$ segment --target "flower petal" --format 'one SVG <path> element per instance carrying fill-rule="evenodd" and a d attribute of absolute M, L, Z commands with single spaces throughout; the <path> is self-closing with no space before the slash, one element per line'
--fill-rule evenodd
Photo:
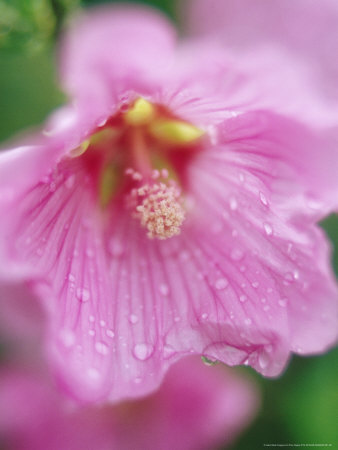
<path fill-rule="evenodd" d="M 338 61 L 336 55 L 338 51 L 338 37 L 336 32 L 338 24 L 338 6 L 336 0 L 324 0 L 320 2 L 313 0 L 277 0 L 270 2 L 263 0 L 198 0 L 188 2 L 187 21 L 191 32 L 201 34 L 219 34 L 228 47 L 247 49 L 256 52 L 258 47 L 270 43 L 276 47 L 281 47 L 294 54 L 297 59 L 306 63 L 319 90 L 330 102 L 333 96 L 336 103 L 338 97 L 338 91 L 336 81 L 338 74 Z"/>
<path fill-rule="evenodd" d="M 2 368 L 0 372 L 0 436 L 11 448 L 33 450 L 45 449 L 56 450 L 90 450 L 96 447 L 105 450 L 116 448 L 126 450 L 133 448 L 170 450 L 174 448 L 178 450 L 201 448 L 212 448 L 230 441 L 249 423 L 256 411 L 258 402 L 256 388 L 246 379 L 219 367 L 206 367 L 199 361 L 189 358 L 172 367 L 159 390 L 153 395 L 139 401 L 130 402 L 114 406 L 108 404 L 76 407 L 58 391 L 45 372 L 16 366 Z"/>
<path fill-rule="evenodd" d="M 276 331 L 281 329 L 280 336 L 292 350 L 301 353 L 313 353 L 323 351 L 335 342 L 337 335 L 337 305 L 338 296 L 337 285 L 331 269 L 329 249 L 322 232 L 313 223 L 320 218 L 320 207 L 311 203 L 312 187 L 316 186 L 316 192 L 326 195 L 330 194 L 330 168 L 325 169 L 321 166 L 322 146 L 294 124 L 288 120 L 263 113 L 264 120 L 260 123 L 261 113 L 252 114 L 247 117 L 243 116 L 229 121 L 223 136 L 223 144 L 202 154 L 191 175 L 191 191 L 200 212 L 195 221 L 204 226 L 196 240 L 204 243 L 207 258 L 214 261 L 223 272 L 226 265 L 224 258 L 232 259 L 234 274 L 225 277 L 230 284 L 240 276 L 244 277 L 244 296 L 252 302 L 257 301 L 250 316 L 267 313 L 267 328 L 270 321 Z M 271 306 L 279 308 L 274 319 L 270 315 Z M 232 133 L 231 122 L 239 124 L 238 132 Z M 329 180 L 326 186 L 325 173 Z M 281 310 L 287 311 L 286 318 Z M 260 325 L 258 329 L 265 329 Z"/>
<path fill-rule="evenodd" d="M 126 92 L 136 92 L 141 93 L 145 96 L 158 87 L 158 75 L 164 73 L 170 64 L 175 46 L 175 31 L 171 24 L 162 15 L 144 7 L 108 6 L 95 9 L 90 14 L 81 16 L 66 36 L 61 49 L 61 75 L 64 86 L 85 108 L 88 101 L 92 107 L 111 112 L 115 105 L 127 101 Z"/>
<path fill-rule="evenodd" d="M 324 198 L 327 193 L 324 176 L 318 171 L 318 181 L 311 160 L 317 149 L 292 121 L 262 112 L 231 119 L 218 128 L 222 144 L 200 153 L 188 170 L 189 197 L 187 205 L 190 209 L 181 236 L 165 241 L 151 241 L 137 221 L 119 203 L 104 212 L 99 208 L 91 185 L 77 160 L 64 160 L 49 177 L 34 187 L 6 212 L 2 225 L 6 237 L 3 264 L 9 278 L 12 270 L 29 281 L 36 295 L 40 296 L 49 318 L 49 354 L 65 385 L 77 398 L 95 400 L 109 395 L 112 400 L 147 394 L 158 386 L 167 368 L 180 357 L 191 353 L 202 354 L 229 364 L 249 364 L 265 375 L 274 376 L 282 370 L 291 352 L 310 353 L 323 351 L 336 340 L 337 287 L 330 269 L 326 241 L 313 223 L 318 217 L 305 193 L 312 194 L 310 181 L 319 183 Z M 303 148 L 309 153 L 303 165 Z"/>

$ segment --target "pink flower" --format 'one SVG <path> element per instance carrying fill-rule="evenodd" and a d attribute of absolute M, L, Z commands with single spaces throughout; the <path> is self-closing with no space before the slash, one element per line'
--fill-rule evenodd
<path fill-rule="evenodd" d="M 261 47 L 273 46 L 276 52 L 283 51 L 297 59 L 305 69 L 307 77 L 307 82 L 311 82 L 313 88 L 331 104 L 331 114 L 333 118 L 338 98 L 338 92 L 336 80 L 338 75 L 338 36 L 337 32 L 338 12 L 338 3 L 334 0 L 324 0 L 320 2 L 313 0 L 275 0 L 271 2 L 264 0 L 190 0 L 183 3 L 187 10 L 188 27 L 192 33 L 211 35 L 222 39 L 224 45 L 254 53 L 259 52 Z"/>
<path fill-rule="evenodd" d="M 157 387 L 169 366 L 186 354 L 201 354 L 229 365 L 248 364 L 266 376 L 280 375 L 291 353 L 309 354 L 322 352 L 335 343 L 337 328 L 337 286 L 330 267 L 328 243 L 316 222 L 337 206 L 337 153 L 330 130 L 335 118 L 326 100 L 311 89 L 302 69 L 290 55 L 265 49 L 254 55 L 227 49 L 207 36 L 176 43 L 175 32 L 164 18 L 147 9 L 113 7 L 92 12 L 78 21 L 63 42 L 61 54 L 61 78 L 75 102 L 57 112 L 48 123 L 44 138 L 0 154 L 0 199 L 2 210 L 0 234 L 0 277 L 9 287 L 19 283 L 40 299 L 48 317 L 46 351 L 64 386 L 80 399 L 93 400 L 108 397 L 113 400 L 147 394 Z"/>
<path fill-rule="evenodd" d="M 108 405 L 79 407 L 71 402 L 58 391 L 47 374 L 42 370 L 14 366 L 5 368 L 0 371 L 0 438 L 7 450 L 91 450 L 95 448 L 102 450 L 120 449 L 169 450 L 174 448 L 178 450 L 210 449 L 233 440 L 237 433 L 250 422 L 257 408 L 257 398 L 255 390 L 250 383 L 219 367 L 210 369 L 193 359 L 188 358 L 182 360 L 170 369 L 161 387 L 155 394 L 139 401 L 127 402 L 114 406 Z"/>

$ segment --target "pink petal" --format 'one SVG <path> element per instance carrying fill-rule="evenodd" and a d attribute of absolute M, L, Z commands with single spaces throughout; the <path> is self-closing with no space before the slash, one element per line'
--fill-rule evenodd
<path fill-rule="evenodd" d="M 9 149 L 3 149 L 0 153 L 0 205 L 15 201 L 16 198 L 20 196 L 37 181 L 50 174 L 50 168 L 54 166 L 63 156 L 80 145 L 96 127 L 100 118 L 88 108 L 84 111 L 71 106 L 66 106 L 54 112 L 48 120 L 42 133 L 36 136 L 26 137 L 26 144 Z"/>
<path fill-rule="evenodd" d="M 313 0 L 276 0 L 272 2 L 261 0 L 195 0 L 189 2 L 189 7 L 187 13 L 187 21 L 191 31 L 200 34 L 217 34 L 221 36 L 224 42 L 228 47 L 246 49 L 256 52 L 259 47 L 268 43 L 285 49 L 294 55 L 308 66 L 312 77 L 321 93 L 330 101 L 333 97 L 337 102 L 338 94 L 336 82 L 338 74 L 338 37 L 336 32 L 338 23 L 338 6 L 336 0 L 324 0 L 320 2 Z"/>
<path fill-rule="evenodd" d="M 193 196 L 200 212 L 196 218 L 199 227 L 196 233 L 196 244 L 202 242 L 204 258 L 216 266 L 228 281 L 227 289 L 237 287 L 237 298 L 241 301 L 240 287 L 245 287 L 242 293 L 253 308 L 248 315 L 257 324 L 262 321 L 257 329 L 263 330 L 265 326 L 280 333 L 278 337 L 292 350 L 301 353 L 313 353 L 323 351 L 335 343 L 337 336 L 337 285 L 330 266 L 330 252 L 322 232 L 308 220 L 307 216 L 319 218 L 320 206 L 311 203 L 311 185 L 325 184 L 325 172 L 330 178 L 330 171 L 321 169 L 317 152 L 322 150 L 321 146 L 312 148 L 304 142 L 300 142 L 301 135 L 292 133 L 291 124 L 273 116 L 265 117 L 267 128 L 260 126 L 260 112 L 257 117 L 256 128 L 251 120 L 243 127 L 244 116 L 232 121 L 241 123 L 238 129 L 242 133 L 232 134 L 231 120 L 223 136 L 224 144 L 202 154 L 191 175 Z M 244 305 L 242 313 L 236 313 L 237 318 L 249 311 Z M 278 126 L 279 134 L 272 124 L 276 119 Z M 226 301 L 228 308 L 232 306 L 229 301 L 231 290 Z M 231 274 L 227 273 L 229 261 L 231 262 Z M 302 155 L 301 149 L 306 149 L 308 156 Z"/>
<path fill-rule="evenodd" d="M 91 401 L 108 395 L 114 400 L 148 393 L 158 386 L 167 368 L 180 357 L 192 353 L 202 354 L 229 364 L 249 364 L 265 375 L 272 376 L 280 373 L 292 351 L 310 353 L 323 351 L 336 340 L 337 289 L 330 268 L 325 240 L 313 224 L 319 213 L 310 201 L 313 187 L 317 182 L 316 194 L 322 191 L 321 201 L 329 192 L 319 165 L 312 167 L 318 148 L 307 133 L 290 121 L 265 113 L 253 113 L 229 120 L 217 129 L 222 143 L 202 153 L 189 168 L 190 212 L 181 236 L 162 243 L 148 239 L 138 223 L 119 205 L 104 214 L 99 210 L 91 183 L 76 159 L 62 162 L 49 177 L 34 187 L 6 212 L 2 225 L 6 237 L 4 258 L 7 277 L 18 273 L 29 281 L 36 295 L 40 296 L 48 316 L 49 355 L 65 386 L 78 398 Z"/>
<path fill-rule="evenodd" d="M 90 450 L 97 448 L 104 450 L 115 448 L 122 450 L 135 449 L 168 449 L 186 450 L 200 448 L 212 448 L 230 441 L 250 422 L 257 409 L 258 400 L 256 391 L 249 381 L 221 368 L 206 368 L 200 361 L 187 359 L 174 366 L 169 372 L 158 392 L 144 399 L 115 406 L 108 405 L 84 407 L 76 407 L 66 398 L 58 392 L 46 373 L 42 371 L 33 371 L 24 367 L 7 367 L 0 372 L 0 435 L 12 450 L 37 450 L 41 449 L 60 450 Z"/>
<path fill-rule="evenodd" d="M 98 8 L 86 16 L 80 17 L 66 36 L 61 49 L 61 75 L 64 84 L 71 94 L 85 107 L 89 102 L 91 107 L 105 113 L 110 112 L 117 105 L 129 101 L 128 94 L 132 95 L 135 91 L 144 96 L 148 95 L 158 88 L 158 77 L 163 75 L 170 65 L 175 45 L 175 31 L 171 24 L 162 15 L 144 7 L 109 6 Z"/>

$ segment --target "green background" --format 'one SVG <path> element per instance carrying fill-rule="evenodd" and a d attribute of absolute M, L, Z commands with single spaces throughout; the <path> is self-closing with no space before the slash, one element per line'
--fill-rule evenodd
<path fill-rule="evenodd" d="M 58 89 L 54 46 L 63 23 L 71 13 L 81 6 L 79 0 L 0 0 L 0 139 L 3 143 L 24 130 L 28 130 L 42 123 L 50 111 L 66 101 L 65 95 Z M 232 450 L 252 450 L 264 448 L 263 443 L 322 444 L 332 444 L 332 448 L 338 448 L 338 350 L 336 349 L 317 357 L 294 357 L 283 376 L 275 380 L 264 379 L 248 368 L 238 368 L 240 372 L 250 373 L 260 387 L 262 394 L 262 406 L 259 414 L 254 422 L 237 440 L 231 447 Z M 337 250 L 338 247 L 338 216 L 332 216 L 322 224 Z M 154 5 L 161 9 L 173 19 L 177 18 L 174 0 L 150 0 L 142 2 Z M 337 274 L 338 268 L 338 258 L 336 250 L 333 256 L 333 263 Z M 96 3 L 95 1 L 82 1 L 82 7 Z"/>

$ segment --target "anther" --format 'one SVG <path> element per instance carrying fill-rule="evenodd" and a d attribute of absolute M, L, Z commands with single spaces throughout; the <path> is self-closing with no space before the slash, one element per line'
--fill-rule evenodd
<path fill-rule="evenodd" d="M 161 182 L 152 185 L 146 184 L 134 190 L 132 194 L 136 202 L 135 215 L 140 221 L 142 226 L 148 230 L 147 234 L 149 238 L 156 238 L 162 240 L 170 238 L 176 235 L 180 234 L 181 228 L 185 218 L 185 212 L 183 208 L 181 194 L 180 190 L 176 184 L 169 186 Z"/>

